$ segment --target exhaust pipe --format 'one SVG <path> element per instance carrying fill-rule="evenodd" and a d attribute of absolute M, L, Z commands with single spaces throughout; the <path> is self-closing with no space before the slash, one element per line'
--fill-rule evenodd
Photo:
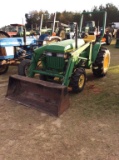
<path fill-rule="evenodd" d="M 75 31 L 75 47 L 77 50 L 78 46 L 77 42 L 78 40 L 77 41 L 78 37 L 78 26 L 76 22 Z"/>
<path fill-rule="evenodd" d="M 24 26 L 23 31 L 23 35 L 24 45 L 26 45 L 26 28 Z"/>

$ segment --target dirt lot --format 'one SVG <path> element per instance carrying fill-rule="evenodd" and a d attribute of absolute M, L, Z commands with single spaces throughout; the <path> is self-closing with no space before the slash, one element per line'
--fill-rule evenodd
<path fill-rule="evenodd" d="M 111 54 L 111 64 L 107 76 L 103 78 L 99 79 L 93 77 L 92 72 L 88 70 L 87 77 L 87 82 L 83 92 L 79 94 L 75 95 L 70 95 L 70 99 L 71 103 L 70 108 L 65 112 L 58 118 L 47 114 L 33 108 L 29 108 L 11 101 L 8 101 L 5 97 L 8 82 L 8 78 L 10 74 L 17 73 L 17 67 L 11 67 L 7 74 L 0 76 L 0 125 L 0 160 L 119 160 L 119 49 L 116 49 L 114 45 L 115 41 L 114 41 L 109 47 Z"/>

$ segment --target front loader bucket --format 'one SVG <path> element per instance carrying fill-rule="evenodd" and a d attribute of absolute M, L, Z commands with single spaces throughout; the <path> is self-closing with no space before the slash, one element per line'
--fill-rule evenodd
<path fill-rule="evenodd" d="M 9 77 L 8 89 L 7 90 L 6 98 L 12 100 L 17 101 L 17 102 L 27 106 L 31 106 L 36 107 L 52 114 L 56 116 L 58 116 L 62 114 L 69 106 L 69 97 L 67 89 L 68 88 L 59 84 L 43 81 L 42 81 L 38 79 L 26 77 L 18 75 L 13 75 Z"/>

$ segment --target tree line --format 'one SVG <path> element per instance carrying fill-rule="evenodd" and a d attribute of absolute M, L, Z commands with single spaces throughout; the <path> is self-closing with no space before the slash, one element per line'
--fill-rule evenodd
<path fill-rule="evenodd" d="M 54 13 L 52 13 L 50 14 L 47 10 L 45 11 L 39 10 L 41 11 L 30 11 L 30 12 L 25 14 L 26 22 L 25 26 L 27 27 L 25 28 L 30 30 L 34 28 L 38 28 L 40 25 L 40 21 L 42 13 L 43 15 L 43 26 L 45 26 L 47 21 L 52 21 L 54 16 Z M 119 22 L 119 11 L 116 5 L 115 7 L 112 3 L 108 3 L 104 6 L 102 5 L 98 6 L 100 7 L 94 6 L 92 10 L 85 10 L 82 12 L 88 12 L 92 11 L 90 12 L 97 11 L 107 11 L 107 21 L 106 23 L 107 25 L 112 22 Z M 66 10 L 62 12 L 57 12 L 56 15 L 56 20 L 66 24 L 69 24 L 69 22 L 75 22 L 79 23 L 81 12 L 76 12 L 66 11 Z M 100 20 L 101 22 L 100 16 L 96 15 L 93 18 L 93 19 L 97 24 L 98 22 L 96 21 Z M 88 15 L 85 20 L 90 20 L 90 18 Z"/>

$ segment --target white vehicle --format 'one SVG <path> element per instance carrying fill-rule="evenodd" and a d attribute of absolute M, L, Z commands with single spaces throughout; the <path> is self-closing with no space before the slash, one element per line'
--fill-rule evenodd
<path fill-rule="evenodd" d="M 112 22 L 111 25 L 114 29 L 119 29 L 119 22 Z"/>
<path fill-rule="evenodd" d="M 119 22 L 113 22 L 111 23 L 110 24 L 110 25 L 113 29 L 114 30 L 113 33 L 113 37 L 116 37 L 117 29 L 119 29 Z"/>

